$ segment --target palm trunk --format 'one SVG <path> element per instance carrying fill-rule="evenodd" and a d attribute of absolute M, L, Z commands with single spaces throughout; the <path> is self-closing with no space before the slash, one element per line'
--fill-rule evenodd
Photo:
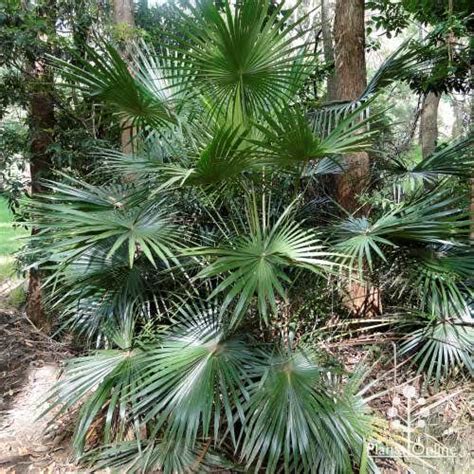
<path fill-rule="evenodd" d="M 422 157 L 425 158 L 434 152 L 437 144 L 438 136 L 438 109 L 441 96 L 429 91 L 424 97 L 420 121 L 420 142 L 422 150 Z"/>
<path fill-rule="evenodd" d="M 359 97 L 367 85 L 365 54 L 365 13 L 364 0 L 337 0 L 336 4 L 334 28 L 335 48 L 336 100 L 353 100 Z M 337 178 L 336 192 L 339 203 L 350 212 L 356 211 L 358 207 L 357 197 L 366 189 L 369 183 L 370 162 L 368 154 L 363 152 L 346 155 L 345 160 L 347 167 L 346 172 Z"/>

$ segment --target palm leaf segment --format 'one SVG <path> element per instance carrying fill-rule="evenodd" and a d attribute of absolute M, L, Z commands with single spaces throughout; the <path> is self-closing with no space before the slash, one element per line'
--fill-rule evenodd
<path fill-rule="evenodd" d="M 155 267 L 158 261 L 165 265 L 169 265 L 169 261 L 174 259 L 175 251 L 179 241 L 177 229 L 169 210 L 163 202 L 149 202 L 145 200 L 138 204 L 133 192 L 104 187 L 98 188 L 77 181 L 73 183 L 78 187 L 57 183 L 51 183 L 47 185 L 54 194 L 42 197 L 42 201 L 32 202 L 37 218 L 36 226 L 45 234 L 52 236 L 51 249 L 64 259 L 72 260 L 101 244 L 108 245 L 107 257 L 111 257 L 120 249 L 127 249 L 130 268 L 142 253 Z M 37 238 L 42 239 L 41 235 Z"/>
<path fill-rule="evenodd" d="M 446 146 L 436 151 L 415 165 L 409 166 L 401 160 L 393 160 L 393 165 L 388 169 L 398 180 L 409 179 L 416 181 L 418 179 L 428 182 L 434 182 L 441 177 L 451 176 L 463 178 L 468 178 L 472 176 L 474 167 L 474 153 L 472 147 L 474 140 L 473 136 L 470 136 Z"/>
<path fill-rule="evenodd" d="M 325 136 L 321 137 L 313 121 L 302 109 L 298 107 L 276 111 L 272 115 L 265 114 L 265 122 L 254 124 L 260 133 L 261 138 L 247 140 L 258 147 L 253 151 L 265 165 L 273 166 L 279 169 L 292 166 L 304 164 L 310 161 L 347 153 L 360 151 L 366 149 L 370 146 L 372 136 L 377 132 L 369 128 L 369 118 L 360 119 L 360 117 L 369 106 L 369 102 L 361 106 L 357 107 Z M 377 116 L 373 116 L 370 120 L 372 124 L 377 120 Z"/>
<path fill-rule="evenodd" d="M 143 361 L 141 350 L 132 347 L 133 334 L 134 328 L 133 318 L 128 315 L 115 327 L 109 322 L 109 337 L 119 349 L 103 350 L 93 355 L 75 358 L 67 363 L 62 378 L 51 392 L 47 401 L 50 402 L 49 411 L 60 405 L 61 409 L 54 414 L 56 418 L 67 410 L 73 408 L 82 403 L 80 411 L 79 421 L 74 434 L 73 444 L 76 452 L 82 453 L 85 446 L 87 435 L 97 419 L 102 419 L 103 443 L 124 439 L 130 426 L 137 428 L 137 419 L 129 423 L 133 405 L 137 402 L 134 392 L 139 380 Z"/>
<path fill-rule="evenodd" d="M 406 271 L 406 285 L 411 291 L 416 293 L 420 302 L 420 309 L 431 315 L 450 314 L 456 317 L 462 316 L 468 311 L 470 300 L 474 297 L 474 292 L 468 281 L 474 273 L 474 253 L 469 249 L 445 246 L 435 250 L 431 249 L 420 252 L 414 259 L 416 271 Z"/>
<path fill-rule="evenodd" d="M 246 396 L 246 387 L 250 373 L 249 368 L 258 364 L 258 354 L 253 353 L 242 338 L 228 334 L 223 324 L 219 322 L 216 307 L 210 306 L 182 305 L 175 314 L 179 319 L 178 325 L 169 331 L 159 347 L 148 351 L 146 357 L 148 369 L 145 374 L 146 380 L 136 391 L 141 400 L 136 411 L 145 415 L 145 421 L 154 419 L 155 431 L 165 427 L 165 438 L 177 441 L 182 440 L 189 446 L 194 447 L 198 436 L 212 436 L 215 440 L 224 438 L 222 417 L 235 445 L 236 439 L 234 429 L 234 425 L 237 420 L 243 421 L 242 403 Z"/>
<path fill-rule="evenodd" d="M 270 224 L 269 211 L 264 208 L 260 217 L 255 200 L 247 206 L 247 237 L 235 237 L 227 235 L 228 244 L 215 247 L 204 247 L 193 250 L 189 253 L 196 255 L 207 255 L 215 259 L 198 274 L 198 278 L 208 278 L 222 275 L 223 279 L 212 293 L 211 298 L 222 292 L 226 293 L 222 307 L 223 311 L 235 300 L 233 323 L 240 318 L 255 296 L 260 315 L 266 320 L 269 306 L 276 312 L 278 296 L 284 301 L 286 297 L 284 285 L 291 281 L 285 270 L 292 268 L 302 268 L 317 272 L 336 264 L 330 260 L 331 254 L 325 251 L 316 235 L 311 230 L 306 230 L 291 219 L 291 211 L 294 207 L 294 203 L 288 207 L 273 225 Z"/>
<path fill-rule="evenodd" d="M 247 460 L 247 468 L 255 464 L 257 471 L 264 466 L 267 473 L 276 472 L 279 466 L 284 467 L 285 472 L 352 472 L 352 456 L 361 452 L 363 434 L 370 432 L 369 421 L 356 403 L 353 396 L 346 397 L 327 392 L 328 385 L 318 366 L 313 362 L 311 353 L 299 351 L 292 354 L 273 355 L 261 380 L 250 388 L 250 399 L 246 407 L 248 422 L 242 448 L 242 457 Z"/>
<path fill-rule="evenodd" d="M 366 262 L 371 270 L 374 260 L 378 257 L 385 261 L 384 248 L 413 243 L 441 245 L 454 243 L 454 237 L 466 237 L 470 220 L 466 216 L 466 212 L 457 207 L 458 199 L 449 197 L 445 191 L 439 191 L 427 196 L 415 199 L 410 203 L 405 203 L 383 215 L 372 223 L 365 217 L 359 218 L 351 217 L 337 226 L 336 231 L 336 242 L 335 249 L 344 255 L 343 259 L 352 265 L 356 263 L 361 270 Z"/>
<path fill-rule="evenodd" d="M 177 120 L 171 105 L 169 85 L 162 79 L 157 77 L 158 72 L 157 65 L 149 60 L 133 66 L 129 66 L 113 46 L 106 44 L 97 51 L 90 47 L 86 47 L 87 61 L 81 57 L 77 58 L 81 65 L 80 67 L 59 59 L 53 59 L 54 65 L 61 70 L 61 74 L 73 87 L 110 106 L 117 115 L 133 127 L 152 127 L 169 126 L 175 124 Z"/>
<path fill-rule="evenodd" d="M 298 85 L 309 70 L 307 61 L 301 60 L 305 47 L 295 40 L 304 33 L 295 34 L 295 28 L 303 19 L 293 22 L 290 17 L 296 7 L 283 11 L 281 3 L 273 12 L 269 13 L 270 2 L 266 0 L 249 0 L 238 4 L 234 9 L 229 2 L 225 2 L 223 15 L 212 2 L 201 1 L 194 7 L 189 6 L 193 15 L 183 20 L 182 31 L 184 38 L 178 50 L 183 56 L 181 68 L 173 72 L 173 77 L 184 77 L 185 81 L 191 80 L 205 97 L 210 97 L 212 111 L 233 117 L 235 123 L 242 121 L 260 111 L 276 107 L 292 97 Z M 295 73 L 295 64 L 299 65 L 300 74 Z"/>
<path fill-rule="evenodd" d="M 471 376 L 474 372 L 473 361 L 474 333 L 472 326 L 472 318 L 467 314 L 463 319 L 456 315 L 454 318 L 436 317 L 421 313 L 416 313 L 414 318 L 404 317 L 400 324 L 403 332 L 408 334 L 400 346 L 400 354 L 413 355 L 413 363 L 417 363 L 419 372 L 424 371 L 428 380 L 434 380 L 438 385 L 442 379 L 457 374 L 466 369 Z"/>

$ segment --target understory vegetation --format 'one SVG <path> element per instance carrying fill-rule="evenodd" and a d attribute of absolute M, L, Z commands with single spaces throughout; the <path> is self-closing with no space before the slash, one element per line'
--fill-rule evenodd
<path fill-rule="evenodd" d="M 461 134 L 424 156 L 413 147 L 400 151 L 386 144 L 393 138 L 390 92 L 399 82 L 413 86 L 437 71 L 444 58 L 442 48 L 432 48 L 429 37 L 416 46 L 407 39 L 388 56 L 356 99 L 325 102 L 314 94 L 313 84 L 328 77 L 315 55 L 312 29 L 296 5 L 248 0 L 239 3 L 201 1 L 171 8 L 172 25 L 160 25 L 158 47 L 150 37 L 88 42 L 80 52 L 51 50 L 44 61 L 56 76 L 56 88 L 77 103 L 94 104 L 94 113 L 122 127 L 122 147 L 117 146 L 119 133 L 93 142 L 79 166 L 62 165 L 40 180 L 41 190 L 19 200 L 18 219 L 33 232 L 20 259 L 25 268 L 41 271 L 43 301 L 57 339 L 72 334 L 82 353 L 66 362 L 60 379 L 50 394 L 44 409 L 74 419 L 73 448 L 82 466 L 134 472 L 318 472 L 323 473 L 378 472 L 373 443 L 406 451 L 407 433 L 393 433 L 384 415 L 371 403 L 387 375 L 376 371 L 382 359 L 389 367 L 395 350 L 395 378 L 398 364 L 424 388 L 466 383 L 472 374 L 472 310 L 474 262 L 469 204 L 473 165 L 472 134 Z M 363 186 L 351 195 L 355 205 L 349 209 L 333 192 L 347 176 Z M 361 155 L 370 157 L 367 177 L 350 170 Z M 355 341 L 355 362 L 342 351 L 348 341 Z"/>

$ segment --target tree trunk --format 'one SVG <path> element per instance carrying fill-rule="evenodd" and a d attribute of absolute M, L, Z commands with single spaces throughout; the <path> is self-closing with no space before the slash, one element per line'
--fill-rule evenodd
<path fill-rule="evenodd" d="M 334 28 L 335 50 L 336 99 L 349 101 L 359 98 L 367 86 L 365 54 L 365 9 L 364 0 L 336 0 Z M 351 213 L 364 212 L 364 209 L 359 209 L 358 196 L 368 189 L 370 178 L 370 166 L 369 155 L 365 152 L 345 154 L 346 172 L 336 178 L 336 193 L 339 204 Z M 380 290 L 365 281 L 360 281 L 355 273 L 347 284 L 343 284 L 344 304 L 354 316 L 372 316 L 381 312 Z"/>
<path fill-rule="evenodd" d="M 324 59 L 327 64 L 332 64 L 334 67 L 335 60 L 332 34 L 331 29 L 331 15 L 329 3 L 329 0 L 321 0 L 321 15 L 322 29 L 323 43 Z M 336 80 L 335 73 L 333 72 L 327 76 L 327 88 L 326 101 L 332 101 L 336 99 Z"/>
<path fill-rule="evenodd" d="M 113 0 L 114 23 L 118 26 L 124 26 L 131 28 L 135 26 L 133 7 L 133 0 Z M 122 129 L 121 136 L 121 149 L 124 154 L 132 154 L 133 150 L 132 142 L 133 128 L 128 122 L 124 121 L 121 124 Z M 127 52 L 125 48 L 122 48 L 122 53 L 125 58 L 127 56 Z"/>
<path fill-rule="evenodd" d="M 336 0 L 334 29 L 335 49 L 336 95 L 336 100 L 353 100 L 358 98 L 367 86 L 365 54 L 365 13 L 364 0 Z M 355 212 L 359 206 L 357 198 L 367 187 L 369 183 L 370 162 L 368 154 L 363 152 L 349 154 L 345 156 L 346 172 L 342 175 L 337 177 L 336 184 L 337 201 L 346 209 L 351 212 Z"/>
<path fill-rule="evenodd" d="M 434 152 L 437 144 L 438 136 L 438 110 L 440 99 L 440 95 L 430 92 L 424 96 L 420 121 L 420 142 L 422 150 L 422 157 L 425 158 Z"/>
<path fill-rule="evenodd" d="M 464 126 L 465 106 L 464 99 L 459 100 L 452 96 L 452 103 L 454 116 L 454 120 L 451 133 L 451 138 L 456 139 L 460 137 L 464 134 Z"/>
<path fill-rule="evenodd" d="M 133 0 L 113 0 L 114 21 L 117 25 L 124 24 L 131 27 L 135 26 L 133 11 Z"/>
<path fill-rule="evenodd" d="M 52 157 L 49 148 L 53 141 L 53 129 L 55 124 L 54 103 L 52 92 L 53 77 L 51 69 L 46 64 L 43 58 L 37 58 L 31 66 L 32 77 L 30 82 L 31 88 L 29 118 L 30 150 L 30 191 L 31 195 L 41 193 L 43 189 L 40 181 L 50 175 L 52 166 Z M 40 272 L 36 269 L 30 269 L 26 312 L 30 320 L 38 327 L 47 331 L 49 326 L 42 302 L 41 277 Z M 44 5 L 39 12 L 39 16 L 54 25 L 55 2 L 53 0 Z M 47 42 L 48 38 L 44 36 L 40 40 Z M 36 234 L 36 228 L 31 233 Z"/>

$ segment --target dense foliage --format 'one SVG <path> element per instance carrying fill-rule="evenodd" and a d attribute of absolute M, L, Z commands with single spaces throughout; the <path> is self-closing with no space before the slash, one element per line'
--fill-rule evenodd
<path fill-rule="evenodd" d="M 67 362 L 62 377 L 48 399 L 57 416 L 79 410 L 73 444 L 79 458 L 97 468 L 110 467 L 133 471 L 200 472 L 217 468 L 242 469 L 246 472 L 369 472 L 377 469 L 367 452 L 367 443 L 374 438 L 393 443 L 364 397 L 364 367 L 349 373 L 325 350 L 324 339 L 334 303 L 345 316 L 352 310 L 367 319 L 383 311 L 382 326 L 397 337 L 399 353 L 425 374 L 425 382 L 437 384 L 472 373 L 472 281 L 474 258 L 469 240 L 468 183 L 474 164 L 472 137 L 464 137 L 415 162 L 392 152 L 380 153 L 383 132 L 389 128 L 387 109 L 378 96 L 398 79 L 424 91 L 431 90 L 428 78 L 441 71 L 436 87 L 452 88 L 449 77 L 459 78 L 459 90 L 466 88 L 465 49 L 459 53 L 459 70 L 446 73 L 443 53 L 430 36 L 423 44 L 405 43 L 384 62 L 358 100 L 325 106 L 306 99 L 308 83 L 315 70 L 314 45 L 296 9 L 264 0 L 248 0 L 239 3 L 198 1 L 183 8 L 166 6 L 169 16 L 158 25 L 146 14 L 140 21 L 152 25 L 143 40 L 136 38 L 126 54 L 112 41 L 80 42 L 80 48 L 46 56 L 58 79 L 57 98 L 74 97 L 73 113 L 81 116 L 98 104 L 109 128 L 102 135 L 57 134 L 57 154 L 70 162 L 43 184 L 46 193 L 23 201 L 24 217 L 35 231 L 27 251 L 48 276 L 45 286 L 49 310 L 57 316 L 58 333 L 71 332 L 91 351 Z M 352 214 L 339 206 L 330 190 L 335 176 L 345 172 L 344 153 L 373 151 L 370 189 L 358 198 L 361 207 Z M 119 123 L 133 129 L 132 153 L 124 153 L 111 145 Z M 364 302 L 353 309 L 346 302 L 355 288 L 364 288 Z M 84 166 L 70 163 L 80 156 Z"/>

